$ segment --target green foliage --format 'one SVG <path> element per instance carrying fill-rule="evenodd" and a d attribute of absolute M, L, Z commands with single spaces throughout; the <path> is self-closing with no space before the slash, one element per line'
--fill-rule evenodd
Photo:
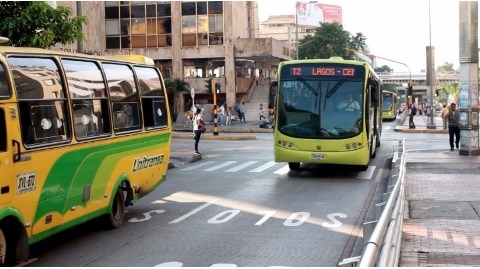
<path fill-rule="evenodd" d="M 355 49 L 356 50 L 362 50 L 366 48 L 365 38 L 362 33 L 357 33 L 352 37 L 349 32 L 343 29 L 342 25 L 335 22 L 332 23 L 323 23 L 318 27 L 315 30 L 314 34 L 305 36 L 302 40 L 299 40 L 299 59 L 329 58 L 335 56 L 341 56 L 345 59 L 354 59 L 354 53 L 346 53 L 345 48 Z"/>
<path fill-rule="evenodd" d="M 8 37 L 11 45 L 22 47 L 32 47 L 47 48 L 58 43 L 65 44 L 74 42 L 84 40 L 84 36 L 82 32 L 82 26 L 88 23 L 87 18 L 83 16 L 71 17 L 72 13 L 71 9 L 63 7 L 54 8 L 42 1 L 28 1 L 22 2 L 0 1 L 0 36 Z"/>
<path fill-rule="evenodd" d="M 458 99 L 460 95 L 460 90 L 459 83 L 444 83 L 443 85 L 442 83 L 442 88 L 439 92 L 439 96 L 437 100 L 439 100 L 445 101 L 445 99 L 447 103 L 453 102 L 458 103 Z"/>
<path fill-rule="evenodd" d="M 178 78 L 173 80 L 169 79 L 166 79 L 165 81 L 165 85 L 168 91 L 175 93 L 173 94 L 184 92 L 189 92 L 189 87 L 190 87 L 189 83 L 183 80 L 184 79 L 178 79 Z"/>
<path fill-rule="evenodd" d="M 398 94 L 398 90 L 397 92 L 396 87 L 399 85 L 395 84 L 383 84 L 382 89 L 386 91 L 393 92 Z"/>
<path fill-rule="evenodd" d="M 442 65 L 437 67 L 437 68 L 436 72 L 439 73 L 445 74 L 454 73 L 458 73 L 459 71 L 454 69 L 454 65 L 455 64 L 446 62 Z"/>
<path fill-rule="evenodd" d="M 190 86 L 189 83 L 181 79 L 175 78 L 177 79 L 171 80 L 173 79 L 166 79 L 165 82 L 165 86 L 168 92 L 172 92 L 174 95 L 173 102 L 171 107 L 171 111 L 173 111 L 172 117 L 176 117 L 177 114 L 178 116 L 178 110 L 177 106 L 179 105 L 178 98 L 178 94 L 184 92 L 189 92 L 190 90 L 189 91 Z"/>
<path fill-rule="evenodd" d="M 393 72 L 393 68 L 392 70 L 389 66 L 386 65 L 382 65 L 384 66 L 374 68 L 374 71 L 378 73 L 389 73 Z"/>

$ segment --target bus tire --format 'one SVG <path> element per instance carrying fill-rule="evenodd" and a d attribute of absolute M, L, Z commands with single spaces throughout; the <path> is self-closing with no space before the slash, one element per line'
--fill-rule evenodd
<path fill-rule="evenodd" d="M 125 214 L 125 200 L 123 191 L 121 186 L 119 186 L 117 190 L 113 199 L 111 207 L 110 207 L 108 212 L 106 224 L 106 228 L 111 229 L 117 228 L 123 225 Z"/>
<path fill-rule="evenodd" d="M 289 165 L 289 169 L 293 171 L 298 171 L 300 168 L 300 163 L 293 163 L 289 162 L 288 165 Z"/>
<path fill-rule="evenodd" d="M 29 253 L 28 237 L 24 229 L 22 233 L 22 226 L 14 220 L 10 219 L 11 220 L 2 221 L 0 224 L 0 266 L 9 266 L 9 267 L 17 265 L 18 261 L 23 261 L 28 259 Z"/>

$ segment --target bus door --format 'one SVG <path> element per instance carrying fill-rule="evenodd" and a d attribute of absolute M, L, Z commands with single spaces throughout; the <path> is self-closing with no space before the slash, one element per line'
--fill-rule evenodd
<path fill-rule="evenodd" d="M 6 204 L 10 202 L 15 191 L 16 186 L 14 186 L 13 173 L 13 158 L 12 147 L 11 143 L 7 143 L 8 136 L 7 135 L 6 114 L 6 106 L 0 102 L 0 205 Z"/>

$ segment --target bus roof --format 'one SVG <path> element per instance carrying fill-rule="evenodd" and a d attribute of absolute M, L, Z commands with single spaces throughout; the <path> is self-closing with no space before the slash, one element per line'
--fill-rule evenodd
<path fill-rule="evenodd" d="M 29 47 L 20 47 L 4 46 L 0 46 L 0 54 L 11 53 L 11 54 L 20 53 L 31 54 L 44 55 L 48 55 L 69 56 L 86 58 L 91 59 L 115 60 L 125 62 L 146 64 L 149 65 L 154 65 L 153 59 L 147 57 L 142 55 L 95 55 L 80 53 L 75 53 L 58 50 L 52 50 L 39 48 Z"/>
<path fill-rule="evenodd" d="M 152 65 L 154 65 L 154 63 L 153 59 L 142 55 L 107 55 L 107 57 L 115 59 L 131 61 L 141 63 Z"/>

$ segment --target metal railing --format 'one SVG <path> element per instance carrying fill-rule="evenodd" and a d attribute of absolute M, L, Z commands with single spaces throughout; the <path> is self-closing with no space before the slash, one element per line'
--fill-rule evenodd
<path fill-rule="evenodd" d="M 389 194 L 388 199 L 371 235 L 365 245 L 364 250 L 358 262 L 358 267 L 394 267 L 398 266 L 400 251 L 402 231 L 404 207 L 405 165 L 405 140 L 399 141 L 399 148 L 392 161 L 393 165 L 392 169 L 392 173 L 396 173 L 396 181 L 392 190 Z"/>

